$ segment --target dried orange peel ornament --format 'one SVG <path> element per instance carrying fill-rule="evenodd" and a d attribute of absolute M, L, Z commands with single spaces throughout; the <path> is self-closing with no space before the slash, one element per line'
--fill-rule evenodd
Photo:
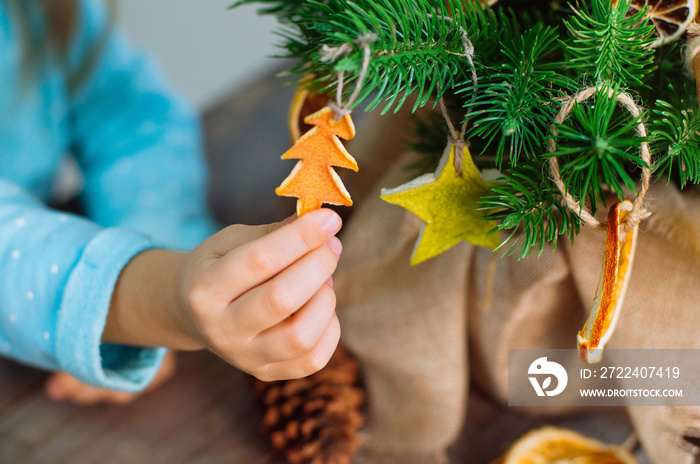
<path fill-rule="evenodd" d="M 355 128 L 349 113 L 336 120 L 334 110 L 328 106 L 304 118 L 304 122 L 315 127 L 300 137 L 290 149 L 282 155 L 282 159 L 300 159 L 289 175 L 275 191 L 277 195 L 298 198 L 296 211 L 299 217 L 320 207 L 325 203 L 329 204 L 349 206 L 353 204 L 350 196 L 333 167 L 341 167 L 358 171 L 357 162 L 346 150 L 339 138 L 350 140 L 355 136 Z"/>
<path fill-rule="evenodd" d="M 298 198 L 296 210 L 299 217 L 309 212 L 320 208 L 324 204 L 351 206 L 353 203 L 340 178 L 332 167 L 342 167 L 358 171 L 357 161 L 346 150 L 340 139 L 349 140 L 355 136 L 355 128 L 351 118 L 352 108 L 361 91 L 368 69 L 371 56 L 370 43 L 376 39 L 376 35 L 368 33 L 360 36 L 354 42 L 364 52 L 361 70 L 356 80 L 355 87 L 346 103 L 342 103 L 344 75 L 345 71 L 339 71 L 337 77 L 336 102 L 330 104 L 304 118 L 304 123 L 314 127 L 296 140 L 293 146 L 282 155 L 282 159 L 299 159 L 291 173 L 275 191 L 277 195 L 294 197 Z M 309 92 L 301 91 L 295 95 L 289 115 L 291 133 L 294 138 L 298 118 L 311 96 Z M 344 43 L 340 47 L 322 47 L 323 61 L 331 62 L 346 54 L 354 48 L 350 43 Z"/>
<path fill-rule="evenodd" d="M 597 440 L 586 437 L 572 430 L 548 426 L 528 432 L 511 446 L 503 456 L 490 464 L 631 464 L 638 464 L 637 460 L 623 447 L 603 443 Z"/>
<path fill-rule="evenodd" d="M 592 312 L 583 328 L 577 335 L 580 359 L 589 363 L 601 362 L 604 347 L 614 331 L 625 294 L 634 256 L 639 223 L 652 215 L 644 206 L 646 195 L 650 185 L 652 166 L 651 151 L 647 140 L 640 142 L 640 151 L 641 185 L 633 202 L 625 200 L 615 205 L 609 213 L 603 266 Z M 569 193 L 562 178 L 556 156 L 550 156 L 549 161 L 551 177 L 561 194 L 568 208 L 576 214 L 585 225 L 596 228 L 602 225 L 589 210 Z M 647 131 L 641 116 L 641 110 L 628 93 L 616 94 L 608 88 L 608 98 L 613 98 L 635 118 L 640 118 L 636 128 L 637 134 L 643 138 L 647 138 Z M 604 87 L 598 86 L 587 88 L 563 101 L 561 109 L 555 118 L 555 123 L 562 123 L 568 116 L 576 102 L 581 103 L 599 93 Z M 549 153 L 554 153 L 557 148 L 554 136 L 548 140 Z M 550 129 L 553 135 L 557 135 L 556 126 L 552 125 Z"/>
<path fill-rule="evenodd" d="M 594 301 L 594 307 L 582 330 L 578 334 L 579 355 L 582 361 L 589 363 L 596 363 L 601 361 L 605 344 L 610 338 L 615 328 L 624 299 L 635 252 L 638 230 L 638 224 L 626 232 L 625 216 L 632 211 L 633 205 L 629 200 L 623 200 L 611 208 L 608 217 L 607 235 L 601 276 Z"/>

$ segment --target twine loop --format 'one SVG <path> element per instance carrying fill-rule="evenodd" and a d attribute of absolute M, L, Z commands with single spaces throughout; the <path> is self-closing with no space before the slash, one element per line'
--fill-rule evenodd
<path fill-rule="evenodd" d="M 646 163 L 646 166 L 640 164 L 642 171 L 641 179 L 642 185 L 633 203 L 632 211 L 627 214 L 624 219 L 624 230 L 629 231 L 652 214 L 643 205 L 650 185 L 651 173 L 651 154 L 648 143 L 644 140 L 640 145 L 640 152 L 642 160 Z M 556 156 L 550 156 L 549 163 L 552 179 L 565 200 L 567 207 L 582 219 L 586 225 L 595 228 L 599 227 L 603 224 L 595 218 L 584 204 L 582 204 L 569 193 L 561 177 L 559 164 Z M 564 122 L 571 112 L 576 102 L 581 104 L 603 88 L 599 85 L 586 88 L 564 101 L 560 110 L 555 118 L 555 124 L 550 125 L 550 130 L 553 136 L 557 136 L 556 125 Z M 616 101 L 630 112 L 633 117 L 637 118 L 641 115 L 641 110 L 630 95 L 626 93 L 616 94 Z M 646 138 L 647 134 L 645 124 L 640 120 L 636 130 L 640 137 Z M 548 141 L 548 149 L 549 153 L 555 152 L 557 148 L 555 140 L 552 136 Z M 608 93 L 608 97 L 613 97 L 614 92 L 611 88 Z"/>
<path fill-rule="evenodd" d="M 342 56 L 352 51 L 353 49 L 352 45 L 348 43 L 344 43 L 341 45 L 336 47 L 332 47 L 326 44 L 322 46 L 320 54 L 319 59 L 322 63 L 327 63 L 332 62 L 336 60 Z"/>
<path fill-rule="evenodd" d="M 467 120 L 464 121 L 459 133 L 457 133 L 456 129 L 449 116 L 444 99 L 441 97 L 438 102 L 444 119 L 448 128 L 448 144 L 455 147 L 454 167 L 455 167 L 455 176 L 462 176 L 463 168 L 463 148 L 468 146 L 468 142 L 466 142 L 465 137 L 467 126 Z"/>
<path fill-rule="evenodd" d="M 348 99 L 344 104 L 342 98 L 344 91 L 344 79 L 345 71 L 339 71 L 337 76 L 336 101 L 329 104 L 334 113 L 334 117 L 337 121 L 344 116 L 352 113 L 352 107 L 357 99 L 367 74 L 371 55 L 370 43 L 376 40 L 377 36 L 372 33 L 368 32 L 358 36 L 354 43 L 363 50 L 363 58 L 361 70 L 352 93 Z M 320 60 L 325 63 L 334 61 L 352 51 L 354 46 L 349 43 L 344 43 L 337 47 L 331 47 L 325 44 L 321 49 Z"/>

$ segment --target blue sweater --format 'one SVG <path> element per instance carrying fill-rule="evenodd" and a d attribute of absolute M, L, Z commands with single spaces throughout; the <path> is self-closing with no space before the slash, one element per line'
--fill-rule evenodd
<path fill-rule="evenodd" d="M 66 371 L 93 385 L 135 392 L 150 383 L 165 350 L 102 344 L 101 339 L 113 289 L 121 270 L 136 254 L 152 247 L 172 247 L 182 249 L 193 247 L 215 230 L 205 204 L 205 170 L 201 155 L 199 125 L 191 110 L 170 92 L 160 73 L 149 60 L 136 53 L 115 31 L 103 42 L 109 13 L 100 0 L 80 0 L 79 22 L 69 52 L 69 66 L 77 67 L 98 42 L 103 48 L 93 69 L 75 92 L 69 92 L 66 65 L 48 62 L 30 79 L 23 78 L 22 47 L 18 26 L 5 2 L 0 1 L 0 277 L 0 354 L 36 367 Z M 45 206 L 54 185 L 57 168 L 68 151 L 73 154 L 86 178 L 81 196 L 88 219 L 51 210 Z"/>

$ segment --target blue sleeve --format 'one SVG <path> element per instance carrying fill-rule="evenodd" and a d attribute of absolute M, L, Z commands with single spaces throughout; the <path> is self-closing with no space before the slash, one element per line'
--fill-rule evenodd
<path fill-rule="evenodd" d="M 0 326 L 0 351 L 3 355 L 31 365 L 52 370 L 62 369 L 90 384 L 127 391 L 138 391 L 150 383 L 160 364 L 164 350 L 159 348 L 140 348 L 102 344 L 101 339 L 114 288 L 122 268 L 137 254 L 156 245 L 144 235 L 118 228 L 102 228 L 87 220 L 48 209 L 34 197 L 14 184 L 0 178 Z"/>
<path fill-rule="evenodd" d="M 190 107 L 169 89 L 162 74 L 152 61 L 134 51 L 119 33 L 109 29 L 109 14 L 102 0 L 82 0 L 82 16 L 70 60 L 75 69 L 86 63 L 93 69 L 75 92 L 72 114 L 76 157 L 85 175 L 86 181 L 83 196 L 87 216 L 104 226 L 120 226 L 148 234 L 173 247 L 188 250 L 216 231 L 206 204 L 206 171 L 202 153 L 199 121 Z M 100 49 L 97 61 L 90 64 L 91 52 Z"/>

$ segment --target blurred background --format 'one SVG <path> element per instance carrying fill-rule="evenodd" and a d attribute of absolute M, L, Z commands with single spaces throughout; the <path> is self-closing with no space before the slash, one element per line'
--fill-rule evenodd
<path fill-rule="evenodd" d="M 269 56 L 279 52 L 274 45 L 278 40 L 273 32 L 277 21 L 272 17 L 262 17 L 255 14 L 260 4 L 246 5 L 233 10 L 227 10 L 234 0 L 118 0 L 117 20 L 133 43 L 157 56 L 176 88 L 186 95 L 202 111 L 220 102 L 224 98 L 249 84 L 279 65 L 278 61 Z"/>
<path fill-rule="evenodd" d="M 274 190 L 289 173 L 295 163 L 280 161 L 280 156 L 290 145 L 286 114 L 295 88 L 284 83 L 289 80 L 276 77 L 278 71 L 288 68 L 290 63 L 272 56 L 282 52 L 276 45 L 280 39 L 274 34 L 277 24 L 275 17 L 257 15 L 260 4 L 246 5 L 232 10 L 228 7 L 237 0 L 117 0 L 117 24 L 137 47 L 150 53 L 160 62 L 174 87 L 195 105 L 203 116 L 205 152 L 210 168 L 209 200 L 217 219 L 224 225 L 234 223 L 257 224 L 282 220 L 294 211 L 295 199 L 276 197 Z"/>

